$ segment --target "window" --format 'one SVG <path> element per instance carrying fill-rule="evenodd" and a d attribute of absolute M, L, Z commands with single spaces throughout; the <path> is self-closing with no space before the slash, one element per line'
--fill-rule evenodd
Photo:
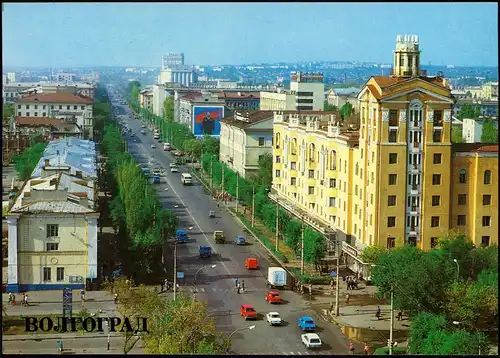
<path fill-rule="evenodd" d="M 388 197 L 388 206 L 395 206 L 396 204 L 396 197 L 395 195 L 391 195 L 389 196 Z"/>
<path fill-rule="evenodd" d="M 77 105 L 74 105 L 73 109 L 76 110 L 77 110 Z"/>
<path fill-rule="evenodd" d="M 71 106 L 66 106 L 66 109 L 71 109 Z"/>
<path fill-rule="evenodd" d="M 491 184 L 491 172 L 490 170 L 486 170 L 484 173 L 484 184 Z"/>
<path fill-rule="evenodd" d="M 359 188 L 357 184 L 355 186 L 355 193 L 356 197 L 358 194 L 358 190 Z"/>
<path fill-rule="evenodd" d="M 435 153 L 433 156 L 433 164 L 441 164 L 442 160 L 442 154 L 440 153 Z"/>
<path fill-rule="evenodd" d="M 280 176 L 280 170 L 276 170 L 275 173 L 275 177 L 279 178 Z"/>
<path fill-rule="evenodd" d="M 44 267 L 43 270 L 43 281 L 51 281 L 51 268 L 48 267 Z"/>
<path fill-rule="evenodd" d="M 395 247 L 395 245 L 396 239 L 393 237 L 388 237 L 387 240 L 387 249 L 390 249 Z"/>
<path fill-rule="evenodd" d="M 259 137 L 258 140 L 258 145 L 260 146 L 264 146 L 265 142 L 265 138 L 263 137 Z"/>
<path fill-rule="evenodd" d="M 292 177 L 290 183 L 292 186 L 296 186 L 296 178 L 294 177 Z"/>
<path fill-rule="evenodd" d="M 431 241 L 430 242 L 431 248 L 435 248 L 436 247 L 438 242 L 438 238 L 436 237 L 431 237 Z"/>
<path fill-rule="evenodd" d="M 35 112 L 34 115 L 36 118 L 38 116 L 38 112 Z"/>
<path fill-rule="evenodd" d="M 315 173 L 314 169 L 310 169 L 309 171 L 308 169 L 308 178 L 314 178 L 314 175 Z"/>
<path fill-rule="evenodd" d="M 46 109 L 46 105 L 43 105 L 42 109 Z"/>
<path fill-rule="evenodd" d="M 434 129 L 433 134 L 433 141 L 434 143 L 438 143 L 442 142 L 442 132 L 443 131 Z"/>
<path fill-rule="evenodd" d="M 442 116 L 443 114 L 442 110 L 435 110 L 433 114 L 433 125 L 436 127 L 442 127 L 443 125 L 443 120 Z"/>
<path fill-rule="evenodd" d="M 489 246 L 490 238 L 490 236 L 482 236 L 481 239 L 481 245 L 482 247 L 486 247 Z"/>
<path fill-rule="evenodd" d="M 21 109 L 21 105 L 18 105 L 18 109 Z"/>
<path fill-rule="evenodd" d="M 26 112 L 26 116 L 29 117 L 30 116 L 30 112 Z"/>
<path fill-rule="evenodd" d="M 58 235 L 58 225 L 56 224 L 48 224 L 46 225 L 47 237 L 57 237 Z"/>
<path fill-rule="evenodd" d="M 358 175 L 359 173 L 359 163 L 356 163 L 355 168 L 355 175 Z"/>
<path fill-rule="evenodd" d="M 314 186 L 309 186 L 308 189 L 308 194 L 310 195 L 314 194 Z"/>
<path fill-rule="evenodd" d="M 329 200 L 329 206 L 331 207 L 335 207 L 336 205 L 336 198 L 334 197 L 330 197 Z"/>
<path fill-rule="evenodd" d="M 482 226 L 485 227 L 489 227 L 490 225 L 491 217 L 489 216 L 483 216 L 482 219 Z"/>
<path fill-rule="evenodd" d="M 457 224 L 458 226 L 462 226 L 466 225 L 466 215 L 458 215 L 457 218 Z"/>
<path fill-rule="evenodd" d="M 81 106 L 81 110 L 85 110 L 85 106 Z"/>
<path fill-rule="evenodd" d="M 389 130 L 389 137 L 388 139 L 390 143 L 396 143 L 397 141 L 397 130 L 391 130 L 393 129 Z"/>
<path fill-rule="evenodd" d="M 483 195 L 483 205 L 488 206 L 486 205 L 491 205 L 491 195 Z"/>
<path fill-rule="evenodd" d="M 397 115 L 398 111 L 396 110 L 389 110 L 389 126 L 398 126 L 398 120 Z"/>
<path fill-rule="evenodd" d="M 389 185 L 396 185 L 397 178 L 397 174 L 389 174 Z"/>
<path fill-rule="evenodd" d="M 46 243 L 46 251 L 57 251 L 58 249 L 58 245 L 60 244 L 56 243 Z"/>
<path fill-rule="evenodd" d="M 388 219 L 387 226 L 390 227 L 395 227 L 396 225 L 396 217 L 392 216 L 388 217 Z"/>
<path fill-rule="evenodd" d="M 440 185 L 441 183 L 441 175 L 439 174 L 433 174 L 432 177 L 432 185 Z"/>
<path fill-rule="evenodd" d="M 413 236 L 411 237 L 409 237 L 408 240 L 408 244 L 411 246 L 416 247 L 417 242 L 417 238 Z"/>
<path fill-rule="evenodd" d="M 335 188 L 336 186 L 336 180 L 335 178 L 331 178 L 330 181 L 330 188 Z"/>
<path fill-rule="evenodd" d="M 296 162 L 291 162 L 290 164 L 291 166 L 291 170 L 296 170 Z"/>
<path fill-rule="evenodd" d="M 396 164 L 397 162 L 397 153 L 390 153 L 389 156 L 389 164 Z"/>
<path fill-rule="evenodd" d="M 62 110 L 62 105 L 59 105 L 59 109 Z"/>
<path fill-rule="evenodd" d="M 18 116 L 21 116 L 22 114 L 22 112 L 18 112 Z"/>
<path fill-rule="evenodd" d="M 29 105 L 26 105 L 26 109 L 29 109 Z"/>
<path fill-rule="evenodd" d="M 440 204 L 440 196 L 432 196 L 432 206 L 439 206 Z"/>
<path fill-rule="evenodd" d="M 54 105 L 49 106 L 52 108 L 50 109 L 54 109 Z"/>
<path fill-rule="evenodd" d="M 42 115 L 44 117 L 46 117 L 46 112 L 43 112 Z"/>
<path fill-rule="evenodd" d="M 60 267 L 59 266 L 56 270 L 57 281 L 64 281 L 64 268 Z"/>
<path fill-rule="evenodd" d="M 261 162 L 263 160 L 264 156 L 265 155 L 259 155 L 258 158 L 258 162 Z"/>
<path fill-rule="evenodd" d="M 439 227 L 440 220 L 439 216 L 432 216 L 431 219 L 431 227 Z"/>
<path fill-rule="evenodd" d="M 281 157 L 280 156 L 276 156 L 276 163 L 281 163 Z"/>
<path fill-rule="evenodd" d="M 467 194 L 458 194 L 458 205 L 466 205 L 467 199 Z"/>
<path fill-rule="evenodd" d="M 466 183 L 466 173 L 467 173 L 465 169 L 461 169 L 459 172 L 459 183 L 462 184 Z"/>

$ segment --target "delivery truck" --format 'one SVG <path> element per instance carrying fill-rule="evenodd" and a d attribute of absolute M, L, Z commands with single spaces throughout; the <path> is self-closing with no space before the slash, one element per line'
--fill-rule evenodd
<path fill-rule="evenodd" d="M 286 270 L 280 267 L 269 267 L 268 270 L 267 286 L 268 286 L 272 288 L 280 287 L 284 288 L 286 286 L 287 280 L 287 274 Z"/>

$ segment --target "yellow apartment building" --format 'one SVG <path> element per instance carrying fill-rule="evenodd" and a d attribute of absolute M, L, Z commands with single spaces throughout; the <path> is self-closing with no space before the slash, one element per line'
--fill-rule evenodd
<path fill-rule="evenodd" d="M 276 112 L 274 116 L 273 189 L 270 198 L 327 236 L 329 252 L 333 242 L 340 241 L 349 264 L 356 270 L 363 270 L 363 264 L 359 258 L 360 251 L 371 244 L 390 248 L 407 243 L 426 250 L 435 245 L 437 238 L 447 234 L 450 229 L 459 229 L 468 234 L 476 245 L 498 244 L 497 205 L 498 146 L 456 146 L 451 144 L 451 111 L 454 100 L 446 79 L 439 77 L 429 77 L 420 71 L 420 54 L 417 36 L 397 36 L 392 76 L 373 76 L 363 87 L 358 96 L 358 122 L 349 125 L 340 121 L 340 117 L 320 112 L 292 111 Z M 468 197 L 464 204 L 463 193 Z"/>

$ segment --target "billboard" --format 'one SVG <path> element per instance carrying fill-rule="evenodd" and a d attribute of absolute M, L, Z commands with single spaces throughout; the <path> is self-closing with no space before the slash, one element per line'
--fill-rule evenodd
<path fill-rule="evenodd" d="M 213 136 L 220 136 L 220 132 L 221 128 L 220 121 L 224 116 L 224 106 L 193 106 L 193 134 L 196 136 L 203 136 L 206 134 Z"/>

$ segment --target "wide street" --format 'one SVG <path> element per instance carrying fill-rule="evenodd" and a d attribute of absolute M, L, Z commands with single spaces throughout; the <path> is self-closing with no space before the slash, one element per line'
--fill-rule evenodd
<path fill-rule="evenodd" d="M 243 234 L 243 230 L 225 209 L 217 207 L 216 203 L 201 184 L 195 179 L 192 186 L 183 186 L 180 180 L 180 174 L 189 171 L 188 167 L 180 166 L 180 173 L 170 173 L 169 165 L 174 159 L 172 154 L 163 151 L 163 144 L 154 140 L 152 131 L 148 128 L 145 135 L 140 134 L 142 121 L 129 118 L 130 109 L 123 107 L 125 115 L 120 116 L 133 131 L 134 136 L 127 135 L 128 151 L 142 164 L 148 164 L 166 169 L 161 184 L 155 184 L 160 199 L 163 205 L 174 212 L 179 218 L 179 229 L 185 229 L 189 236 L 188 243 L 178 245 L 177 256 L 178 270 L 186 275 L 179 283 L 185 293 L 192 294 L 195 271 L 206 266 L 197 276 L 198 293 L 197 298 L 208 302 L 209 307 L 215 317 L 218 329 L 228 335 L 235 330 L 255 324 L 256 328 L 252 330 L 244 330 L 233 335 L 233 351 L 242 354 L 323 354 L 346 354 L 348 343 L 337 327 L 332 324 L 322 321 L 299 294 L 289 291 L 280 292 L 285 303 L 278 306 L 272 306 L 265 301 L 267 268 L 277 265 L 260 244 L 248 235 L 244 235 L 249 244 L 245 246 L 237 246 L 233 241 L 235 236 Z M 317 331 L 324 343 L 324 348 L 315 351 L 307 350 L 303 345 L 300 338 L 301 332 L 297 325 L 297 319 L 303 315 L 311 315 L 319 326 Z M 239 306 L 245 303 L 252 304 L 259 314 L 257 322 L 247 322 L 239 315 Z M 285 322 L 282 327 L 270 327 L 265 320 L 265 314 L 271 311 L 278 311 Z M 260 263 L 260 271 L 249 271 L 243 266 L 247 257 L 256 257 Z M 200 245 L 210 245 L 215 254 L 211 259 L 200 259 L 198 254 Z M 214 230 L 223 230 L 228 240 L 227 244 L 215 244 L 212 237 Z M 236 278 L 245 281 L 245 293 L 237 294 L 234 282 Z M 216 218 L 209 219 L 208 214 L 209 209 L 216 209 Z M 155 149 L 151 148 L 152 143 L 156 145 Z"/>

